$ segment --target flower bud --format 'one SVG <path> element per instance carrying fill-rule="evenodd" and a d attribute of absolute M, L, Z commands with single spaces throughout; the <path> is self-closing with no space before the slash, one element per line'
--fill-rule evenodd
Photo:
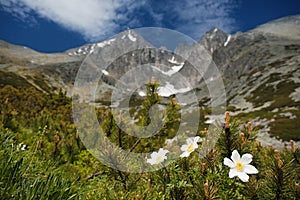
<path fill-rule="evenodd" d="M 209 192 L 209 187 L 208 182 L 207 180 L 205 184 L 204 182 L 204 188 L 205 196 L 208 196 Z"/>
<path fill-rule="evenodd" d="M 172 98 L 171 101 L 174 106 L 175 104 L 176 106 L 177 102 L 176 98 Z"/>
<path fill-rule="evenodd" d="M 300 191 L 300 187 L 298 182 L 295 182 L 295 187 L 296 191 Z"/>
<path fill-rule="evenodd" d="M 156 79 L 153 75 L 151 79 L 151 85 L 155 85 L 156 83 Z"/>
<path fill-rule="evenodd" d="M 251 132 L 251 124 L 252 126 L 251 122 L 248 122 L 247 128 L 247 132 L 249 136 Z"/>
<path fill-rule="evenodd" d="M 203 128 L 205 129 L 201 132 L 203 135 L 204 136 L 206 136 L 208 132 L 207 128 Z"/>
<path fill-rule="evenodd" d="M 295 142 L 292 140 L 290 141 L 291 145 L 291 152 L 294 153 L 295 153 Z"/>
<path fill-rule="evenodd" d="M 59 132 L 56 132 L 54 138 L 55 143 L 57 144 L 58 143 L 60 139 L 58 133 Z"/>
<path fill-rule="evenodd" d="M 281 168 L 283 164 L 283 163 L 280 157 L 280 151 L 276 149 L 274 150 L 275 156 L 275 160 L 276 158 L 279 167 Z"/>
<path fill-rule="evenodd" d="M 228 111 L 225 113 L 225 127 L 229 127 L 230 121 L 230 115 Z"/>
<path fill-rule="evenodd" d="M 77 141 L 79 138 L 79 133 L 77 129 L 76 133 L 76 137 L 75 135 Z"/>
<path fill-rule="evenodd" d="M 202 174 L 204 174 L 206 170 L 207 163 L 202 163 L 202 168 L 201 166 Z"/>
<path fill-rule="evenodd" d="M 240 134 L 240 135 L 242 143 L 243 145 L 245 142 L 245 137 L 243 132 L 241 133 Z"/>
<path fill-rule="evenodd" d="M 74 145 L 73 144 L 73 136 L 71 132 L 70 137 L 70 146 Z"/>

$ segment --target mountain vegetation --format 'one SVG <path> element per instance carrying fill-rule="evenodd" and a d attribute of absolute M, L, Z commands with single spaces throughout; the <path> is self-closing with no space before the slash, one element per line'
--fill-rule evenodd
<path fill-rule="evenodd" d="M 199 42 L 210 54 L 221 73 L 226 89 L 226 113 L 222 113 L 223 123 L 212 129 L 208 129 L 212 118 L 209 106 L 210 99 L 205 81 L 197 76 L 190 63 L 162 48 L 153 50 L 148 42 L 134 32 L 126 32 L 118 38 L 96 44 L 90 44 L 61 53 L 45 54 L 23 47 L 0 41 L 0 199 L 174 199 L 291 199 L 300 200 L 300 149 L 299 145 L 300 91 L 300 45 L 298 15 L 273 21 L 248 32 L 230 35 L 216 28 L 206 33 Z M 87 54 L 92 54 L 96 47 L 105 57 L 98 56 L 96 61 L 107 59 L 111 63 L 102 73 L 94 100 L 87 99 L 94 109 L 101 128 L 105 134 L 105 140 L 128 153 L 149 153 L 142 163 L 157 170 L 132 173 L 107 166 L 105 162 L 96 158 L 91 150 L 86 148 L 80 130 L 75 126 L 72 103 L 81 97 L 71 94 L 76 75 Z M 141 138 L 131 129 L 123 130 L 125 124 L 119 123 L 116 118 L 123 119 L 123 114 L 115 112 L 110 100 L 118 79 L 133 66 L 157 62 L 165 66 L 157 69 L 171 78 L 179 71 L 195 87 L 189 91 L 179 86 L 174 94 L 160 95 L 160 89 L 171 83 L 162 82 L 153 78 L 134 93 L 129 101 L 129 112 L 135 124 L 141 127 L 149 126 L 154 119 L 149 116 L 151 109 L 158 104 L 164 105 L 166 109 L 164 121 L 157 133 L 149 138 Z M 177 93 L 188 103 L 194 91 L 199 101 L 194 103 L 201 108 L 199 122 L 195 122 L 192 108 L 185 113 L 180 111 L 195 104 L 178 104 Z M 197 130 L 192 133 L 187 133 L 185 138 L 180 138 L 177 134 L 180 127 L 180 120 L 182 115 L 197 125 Z M 135 48 L 148 47 L 140 51 L 132 51 L 111 62 L 108 57 L 117 53 L 127 46 Z M 175 48 L 175 52 L 182 56 L 198 46 L 182 46 Z M 99 153 L 109 155 L 113 164 L 118 165 L 114 157 L 114 152 L 107 148 Z M 179 152 L 177 159 L 172 158 L 172 152 Z M 99 138 L 91 138 L 92 142 L 97 143 Z M 81 92 L 86 92 L 89 88 L 83 88 Z M 213 138 L 219 139 L 212 145 Z"/>
<path fill-rule="evenodd" d="M 198 155 L 199 152 L 197 148 L 192 149 L 189 156 L 178 159 L 166 167 L 151 173 L 131 173 L 119 171 L 106 166 L 93 157 L 83 145 L 72 122 L 71 111 L 71 99 L 63 92 L 45 94 L 33 88 L 17 88 L 10 86 L 6 86 L 0 89 L 1 105 L 0 129 L 1 133 L 0 169 L 0 195 L 2 199 L 299 199 L 300 195 L 299 177 L 300 171 L 300 149 L 295 147 L 291 140 L 292 148 L 285 148 L 281 151 L 271 147 L 264 147 L 256 140 L 256 128 L 236 118 L 230 119 L 229 111 L 224 121 L 224 126 L 219 128 L 215 134 L 219 134 L 219 139 L 214 149 L 209 149 L 203 157 Z M 115 144 L 131 152 L 150 151 L 156 151 L 169 139 L 174 138 L 178 120 L 181 115 L 175 114 L 181 109 L 174 99 L 170 99 L 167 118 L 164 128 L 156 137 L 149 140 L 135 138 L 124 134 L 120 128 L 116 125 L 109 109 L 98 109 L 97 112 L 99 121 L 106 133 L 108 138 Z M 258 170 L 257 174 L 250 175 L 248 182 L 244 182 L 237 177 L 229 178 L 229 169 L 224 163 L 226 157 L 234 160 L 232 155 L 234 150 L 238 151 L 240 155 L 251 154 L 251 164 Z M 138 115 L 139 123 L 143 124 L 147 123 L 147 110 L 160 99 L 155 92 L 159 84 L 147 84 L 149 90 Z M 205 139 L 211 134 L 205 130 L 200 130 L 198 135 L 201 139 L 198 145 L 206 145 L 209 141 Z"/>

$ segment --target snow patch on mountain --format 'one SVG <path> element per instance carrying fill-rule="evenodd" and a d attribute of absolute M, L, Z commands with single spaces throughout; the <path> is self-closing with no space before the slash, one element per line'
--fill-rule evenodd
<path fill-rule="evenodd" d="M 102 73 L 107 76 L 108 74 L 109 76 L 109 72 L 105 71 L 107 70 L 102 70 Z"/>
<path fill-rule="evenodd" d="M 224 47 L 226 47 L 230 41 L 231 37 L 231 36 L 230 34 L 227 38 L 226 42 L 224 43 Z"/>
<path fill-rule="evenodd" d="M 128 34 L 128 38 L 132 41 L 135 42 L 137 40 L 136 37 L 133 36 L 129 30 Z"/>
<path fill-rule="evenodd" d="M 100 43 L 97 43 L 97 46 L 101 48 L 107 45 L 110 45 L 113 41 L 114 43 L 115 39 L 110 39 L 112 40 L 108 40 Z"/>
<path fill-rule="evenodd" d="M 172 76 L 174 74 L 178 72 L 183 68 L 184 64 L 185 63 L 179 63 L 181 64 L 172 66 L 170 70 L 166 71 L 164 71 L 159 68 L 155 66 L 153 66 L 151 67 L 157 71 L 161 72 L 163 74 L 168 76 Z"/>
<path fill-rule="evenodd" d="M 173 94 L 183 93 L 187 92 L 191 90 L 191 88 L 187 87 L 188 88 L 175 89 L 174 85 L 170 84 L 172 83 L 166 82 L 166 85 L 164 86 L 159 87 L 158 92 L 159 95 L 164 97 L 168 97 Z"/>
<path fill-rule="evenodd" d="M 294 92 L 289 95 L 289 96 L 292 100 L 296 102 L 300 102 L 300 88 L 296 88 Z"/>
<path fill-rule="evenodd" d="M 168 59 L 168 62 L 172 64 L 182 64 L 180 63 L 179 63 L 176 61 L 174 56 L 173 55 L 171 59 Z"/>
<path fill-rule="evenodd" d="M 70 56 L 79 56 L 86 55 L 90 54 L 94 52 L 96 48 L 102 48 L 108 45 L 111 45 L 115 40 L 116 39 L 112 39 L 98 43 L 86 45 L 79 48 L 71 51 L 67 53 Z"/>

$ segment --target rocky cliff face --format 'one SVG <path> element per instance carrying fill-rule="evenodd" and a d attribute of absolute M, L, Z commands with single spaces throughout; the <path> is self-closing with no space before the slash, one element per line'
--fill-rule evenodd
<path fill-rule="evenodd" d="M 280 145 L 278 139 L 287 140 L 291 139 L 300 140 L 300 33 L 300 15 L 276 20 L 258 27 L 248 32 L 230 35 L 216 28 L 206 33 L 197 44 L 186 46 L 178 46 L 173 54 L 164 49 L 154 49 L 151 44 L 134 32 L 130 30 L 116 38 L 100 43 L 90 44 L 61 53 L 49 54 L 43 54 L 24 47 L 17 46 L 1 41 L 0 46 L 0 81 L 1 87 L 8 84 L 16 86 L 33 86 L 44 92 L 61 88 L 67 91 L 71 96 L 74 81 L 79 68 L 87 54 L 97 54 L 100 50 L 102 56 L 96 58 L 95 63 L 111 63 L 99 70 L 101 77 L 97 94 L 97 103 L 108 105 L 111 92 L 122 75 L 137 66 L 149 63 L 154 66 L 158 63 L 164 65 L 155 69 L 156 73 L 160 73 L 171 79 L 179 72 L 193 85 L 189 88 L 184 85 L 162 82 L 161 95 L 167 97 L 174 94 L 179 94 L 188 101 L 192 92 L 196 92 L 201 106 L 206 106 L 209 100 L 209 96 L 205 81 L 195 72 L 190 63 L 176 54 L 185 55 L 192 51 L 201 53 L 204 49 L 199 49 L 199 44 L 207 50 L 221 73 L 225 84 L 227 105 L 227 109 L 234 115 L 242 120 L 251 120 L 255 126 L 261 129 L 259 138 L 265 145 Z M 114 60 L 108 60 L 128 48 L 144 48 L 143 50 L 131 51 Z M 142 88 L 134 94 L 141 99 L 143 94 Z M 213 116 L 205 115 L 206 122 L 212 121 Z M 206 74 L 209 76 L 209 65 Z M 147 71 L 144 76 L 150 76 Z M 270 133 L 275 138 L 269 138 Z"/>
<path fill-rule="evenodd" d="M 300 104 L 299 92 L 300 90 L 300 37 L 300 15 L 277 20 L 263 25 L 246 33 L 237 33 L 233 35 L 228 35 L 226 42 L 213 49 L 212 53 L 214 61 L 222 72 L 224 80 L 226 84 L 227 98 L 229 108 L 239 117 L 253 120 L 255 124 L 261 127 L 261 140 L 266 144 L 274 143 L 274 141 L 267 141 L 264 136 L 269 133 L 279 138 L 286 140 L 293 138 L 299 140 L 300 118 L 299 108 Z M 220 41 L 222 34 L 214 39 L 212 32 L 208 32 L 201 40 L 208 50 L 212 48 L 205 41 L 209 39 L 215 41 Z"/>

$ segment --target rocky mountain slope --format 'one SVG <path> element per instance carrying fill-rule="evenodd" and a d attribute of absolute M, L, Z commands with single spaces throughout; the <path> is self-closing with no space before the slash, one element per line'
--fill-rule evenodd
<path fill-rule="evenodd" d="M 278 139 L 287 141 L 291 139 L 300 141 L 300 15 L 276 20 L 258 27 L 246 33 L 238 32 L 232 36 L 216 28 L 206 33 L 198 43 L 203 45 L 212 56 L 213 60 L 223 76 L 226 91 L 227 107 L 237 118 L 252 121 L 256 127 L 260 128 L 259 140 L 266 145 L 282 145 Z M 95 54 L 101 52 L 102 57 L 97 58 L 97 62 L 112 63 L 105 69 L 100 70 L 101 78 L 97 94 L 97 103 L 103 105 L 109 105 L 110 95 L 121 75 L 139 65 L 150 63 L 161 63 L 165 66 L 157 69 L 164 76 L 175 76 L 178 71 L 187 77 L 189 82 L 193 84 L 193 89 L 180 84 L 163 82 L 160 95 L 167 97 L 172 95 L 172 93 L 179 94 L 188 101 L 192 91 L 198 94 L 199 103 L 204 107 L 209 100 L 208 92 L 203 79 L 195 74 L 189 63 L 184 61 L 182 57 L 174 55 L 162 48 L 155 50 L 150 43 L 134 32 L 129 30 L 116 38 L 96 44 L 90 44 L 61 53 L 45 54 L 34 51 L 26 47 L 17 46 L 0 41 L 0 83 L 1 87 L 8 84 L 17 87 L 23 86 L 28 87 L 33 86 L 42 92 L 63 88 L 71 96 L 74 81 L 79 68 L 87 54 Z M 133 48 L 146 47 L 143 51 L 132 51 L 125 54 L 113 61 L 109 59 L 129 46 Z M 192 51 L 197 45 L 180 46 L 174 51 L 182 53 Z M 144 95 L 142 87 L 134 93 L 137 99 L 142 99 Z M 202 122 L 208 123 L 215 117 L 206 113 Z M 145 72 L 145 77 L 150 75 Z"/>
<path fill-rule="evenodd" d="M 229 108 L 239 117 L 253 120 L 261 129 L 261 139 L 265 144 L 274 143 L 274 141 L 267 141 L 265 136 L 268 132 L 279 138 L 286 140 L 293 138 L 299 140 L 300 120 L 299 121 L 300 114 L 299 110 L 300 102 L 300 40 L 300 15 L 276 20 L 258 27 L 246 33 L 237 33 L 233 35 L 227 35 L 226 41 L 223 33 L 220 31 L 219 38 L 210 37 L 215 33 L 210 32 L 199 41 L 209 49 L 212 47 L 206 44 L 214 44 L 214 40 L 226 42 L 218 42 L 219 46 L 213 48 L 212 52 L 214 61 L 222 72 L 226 83 L 227 98 Z M 220 37 L 223 37 L 221 41 Z"/>

